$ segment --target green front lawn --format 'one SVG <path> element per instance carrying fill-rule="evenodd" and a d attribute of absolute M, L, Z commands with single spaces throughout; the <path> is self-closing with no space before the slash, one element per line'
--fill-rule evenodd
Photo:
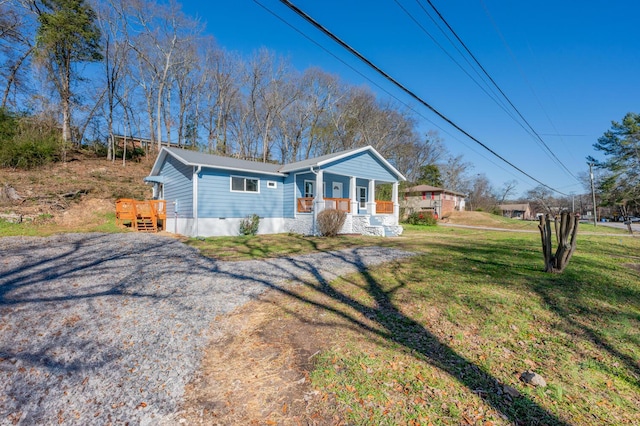
<path fill-rule="evenodd" d="M 318 325 L 322 330 L 327 349 L 315 356 L 315 366 L 310 375 L 313 387 L 322 394 L 327 408 L 347 424 L 393 425 L 432 424 L 640 424 L 640 257 L 640 238 L 580 235 L 577 251 L 564 274 L 544 274 L 539 235 L 437 227 L 413 227 L 401 238 L 378 239 L 345 237 L 333 240 L 287 236 L 209 240 L 209 249 L 219 257 L 271 256 L 320 250 L 331 250 L 358 244 L 380 243 L 415 252 L 417 256 L 322 284 L 309 279 L 282 298 L 282 311 Z M 549 385 L 538 389 L 519 380 L 519 375 L 529 369 L 543 376 Z"/>

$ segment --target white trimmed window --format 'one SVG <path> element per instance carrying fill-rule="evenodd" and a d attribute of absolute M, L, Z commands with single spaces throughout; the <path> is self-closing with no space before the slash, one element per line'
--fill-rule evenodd
<path fill-rule="evenodd" d="M 304 180 L 304 192 L 303 197 L 307 198 L 311 198 L 315 197 L 315 181 L 308 180 Z"/>
<path fill-rule="evenodd" d="M 255 178 L 250 178 L 235 176 L 231 176 L 231 192 L 250 192 L 259 193 L 259 179 Z"/>
<path fill-rule="evenodd" d="M 367 207 L 367 188 L 365 187 L 357 187 L 357 192 L 356 190 L 357 195 L 357 199 L 359 204 L 359 208 L 362 209 L 366 209 Z"/>

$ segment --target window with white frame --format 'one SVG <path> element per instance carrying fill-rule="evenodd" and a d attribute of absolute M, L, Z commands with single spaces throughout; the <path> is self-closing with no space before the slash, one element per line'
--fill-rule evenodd
<path fill-rule="evenodd" d="M 367 207 L 366 205 L 367 201 L 367 188 L 365 187 L 357 187 L 357 199 L 359 203 L 359 208 L 364 209 L 368 208 Z"/>
<path fill-rule="evenodd" d="M 314 191 L 315 183 L 314 181 L 309 180 L 305 180 L 304 183 L 304 193 L 303 197 L 306 198 L 313 198 L 315 195 Z"/>
<path fill-rule="evenodd" d="M 259 193 L 259 179 L 255 178 L 251 178 L 235 176 L 231 176 L 231 192 L 252 192 Z"/>

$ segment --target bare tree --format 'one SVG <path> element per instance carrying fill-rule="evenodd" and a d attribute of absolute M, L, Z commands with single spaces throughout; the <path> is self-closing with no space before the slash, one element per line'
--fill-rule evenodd
<path fill-rule="evenodd" d="M 447 151 L 436 131 L 430 131 L 421 138 L 415 134 L 413 139 L 399 144 L 395 147 L 389 158 L 394 159 L 396 167 L 403 172 L 408 181 L 412 183 L 417 181 L 424 166 L 432 166 L 436 167 L 443 157 L 447 156 Z"/>
<path fill-rule="evenodd" d="M 106 98 L 105 107 L 106 105 L 105 119 L 107 123 L 107 159 L 115 161 L 115 148 L 114 125 L 116 110 L 122 98 L 119 93 L 126 82 L 126 75 L 129 62 L 129 46 L 126 39 L 126 19 L 124 6 L 117 0 L 113 0 L 107 3 L 101 3 L 97 10 L 98 20 L 103 39 L 104 54 L 103 67 Z"/>
<path fill-rule="evenodd" d="M 294 87 L 290 82 L 290 76 L 287 70 L 287 63 L 281 60 L 277 61 L 273 54 L 262 48 L 253 57 L 249 64 L 248 77 L 249 107 L 252 113 L 255 126 L 261 142 L 261 147 L 257 148 L 261 151 L 263 163 L 271 158 L 271 149 L 275 124 L 278 118 L 295 99 L 293 92 Z M 257 149 L 251 156 L 257 156 Z"/>
<path fill-rule="evenodd" d="M 31 7 L 31 2 L 21 3 L 16 1 L 8 2 L 2 1 L 0 5 L 0 56 L 3 60 L 0 64 L 0 78 L 4 80 L 4 87 L 0 108 L 7 108 L 12 89 L 16 91 L 21 89 L 25 90 L 27 81 L 26 70 L 35 48 L 34 42 L 35 22 L 37 15 Z"/>
<path fill-rule="evenodd" d="M 553 215 L 559 213 L 559 209 L 557 201 L 553 196 L 553 192 L 548 188 L 540 185 L 527 191 L 525 195 L 530 201 L 534 205 L 534 210 L 538 211 L 542 210 L 549 214 Z"/>
<path fill-rule="evenodd" d="M 336 78 L 316 68 L 307 69 L 302 75 L 292 76 L 292 86 L 289 94 L 292 98 L 292 102 L 289 107 L 278 115 L 278 121 L 276 125 L 277 141 L 281 161 L 285 163 L 308 158 L 318 138 L 316 130 L 319 123 L 323 120 L 331 102 L 337 96 L 336 92 L 337 82 Z"/>
<path fill-rule="evenodd" d="M 545 264 L 545 272 L 558 273 L 563 272 L 576 248 L 579 219 L 578 215 L 563 211 L 560 216 L 560 222 L 557 215 L 554 220 L 555 234 L 557 245 L 557 249 L 554 255 L 552 248 L 552 244 L 551 221 L 549 213 L 540 216 L 540 222 L 538 226 L 540 230 Z"/>
<path fill-rule="evenodd" d="M 155 135 L 157 150 L 161 149 L 162 133 L 163 110 L 170 102 L 165 103 L 165 98 L 167 87 L 170 83 L 170 73 L 173 67 L 179 65 L 181 59 L 177 53 L 180 49 L 187 48 L 190 44 L 201 33 L 201 27 L 198 22 L 187 17 L 181 12 L 179 4 L 172 1 L 167 4 L 153 3 L 147 0 L 132 0 L 128 10 L 130 14 L 128 21 L 130 28 L 128 32 L 128 41 L 137 61 L 138 67 L 137 79 L 145 94 L 149 119 L 151 134 Z"/>
<path fill-rule="evenodd" d="M 472 179 L 468 193 L 468 203 L 471 210 L 480 210 L 492 212 L 497 204 L 493 188 L 488 178 L 484 174 L 480 174 Z"/>
<path fill-rule="evenodd" d="M 230 121 L 233 111 L 238 105 L 240 101 L 240 70 L 243 64 L 238 57 L 217 47 L 211 39 L 204 50 L 203 67 L 203 116 L 202 125 L 207 134 L 207 144 L 209 152 L 214 152 L 222 154 L 226 154 L 231 152 L 228 139 L 230 128 Z"/>
<path fill-rule="evenodd" d="M 496 197 L 498 200 L 498 204 L 504 204 L 507 199 L 514 194 L 517 187 L 517 180 L 510 180 L 505 182 L 502 187 L 497 194 Z"/>
<path fill-rule="evenodd" d="M 457 156 L 452 156 L 448 157 L 447 161 L 440 165 L 441 175 L 443 182 L 443 188 L 461 193 L 465 193 L 469 191 L 469 185 L 470 179 L 468 176 L 468 171 L 474 167 L 468 162 L 464 161 L 462 154 Z"/>

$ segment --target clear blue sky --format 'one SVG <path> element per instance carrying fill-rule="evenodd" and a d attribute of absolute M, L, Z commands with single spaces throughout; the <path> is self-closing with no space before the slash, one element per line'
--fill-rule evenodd
<path fill-rule="evenodd" d="M 636 0 L 605 1 L 431 0 L 446 20 L 557 157 L 575 175 L 588 169 L 585 156 L 601 156 L 591 147 L 615 119 L 619 121 L 628 112 L 640 112 L 640 2 Z M 583 193 L 582 185 L 555 163 L 539 141 L 526 132 L 458 67 L 401 8 L 400 4 L 470 73 L 479 79 L 424 12 L 421 5 L 437 18 L 425 0 L 292 0 L 292 2 L 469 133 L 535 178 L 565 193 Z M 186 13 L 200 17 L 221 47 L 248 55 L 262 46 L 288 58 L 300 70 L 315 65 L 353 84 L 368 86 L 381 97 L 395 97 L 418 111 L 421 130 L 437 130 L 451 153 L 460 154 L 475 166 L 471 173 L 485 173 L 497 188 L 507 180 L 517 179 L 519 194 L 537 185 L 493 156 L 388 82 L 276 0 L 258 1 L 283 19 L 285 23 L 252 0 L 201 2 L 184 0 L 183 8 Z M 296 28 L 322 46 L 318 46 L 290 27 Z"/>

